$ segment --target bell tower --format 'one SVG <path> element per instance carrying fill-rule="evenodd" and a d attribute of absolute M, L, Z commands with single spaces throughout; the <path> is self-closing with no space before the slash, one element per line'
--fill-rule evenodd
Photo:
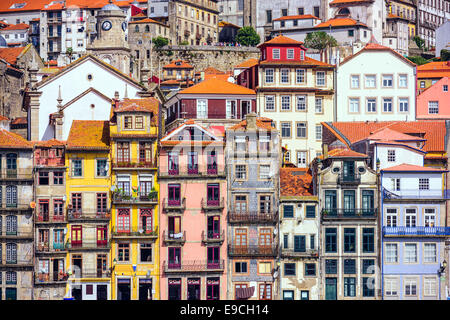
<path fill-rule="evenodd" d="M 125 38 L 127 27 L 126 16 L 124 12 L 110 0 L 109 0 L 109 4 L 105 5 L 97 14 L 97 37 L 87 49 L 87 52 L 97 57 L 101 60 L 111 65 L 125 74 L 129 75 L 130 67 L 130 48 Z"/>

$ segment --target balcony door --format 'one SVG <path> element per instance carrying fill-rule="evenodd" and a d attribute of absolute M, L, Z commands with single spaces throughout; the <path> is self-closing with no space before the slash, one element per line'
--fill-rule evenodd
<path fill-rule="evenodd" d="M 207 250 L 207 268 L 210 269 L 215 269 L 219 268 L 220 260 L 220 247 L 208 247 Z"/>
<path fill-rule="evenodd" d="M 216 239 L 220 238 L 220 217 L 218 216 L 209 216 L 207 220 L 207 238 L 210 239 Z"/>
<path fill-rule="evenodd" d="M 374 213 L 374 191 L 372 190 L 363 190 L 362 193 L 362 208 L 363 212 L 361 213 L 368 215 L 373 215 Z"/>
<path fill-rule="evenodd" d="M 353 181 L 355 176 L 355 162 L 353 161 L 344 161 L 343 164 L 343 180 L 346 181 Z"/>
<path fill-rule="evenodd" d="M 344 190 L 344 215 L 355 215 L 355 190 Z"/>
<path fill-rule="evenodd" d="M 208 153 L 207 160 L 207 173 L 210 174 L 216 174 L 217 172 L 217 158 L 216 151 L 210 151 L 212 152 Z"/>
<path fill-rule="evenodd" d="M 247 251 L 247 229 L 241 228 L 237 228 L 236 230 L 235 228 L 234 246 L 235 246 L 237 253 L 246 253 Z"/>
<path fill-rule="evenodd" d="M 100 247 L 105 247 L 107 244 L 107 227 L 106 225 L 104 226 L 97 226 L 97 246 Z"/>
<path fill-rule="evenodd" d="M 169 184 L 168 187 L 168 205 L 178 206 L 181 204 L 180 195 L 180 185 L 178 184 Z"/>
<path fill-rule="evenodd" d="M 73 225 L 71 228 L 71 241 L 72 247 L 78 247 L 82 246 L 82 226 L 80 225 Z"/>
<path fill-rule="evenodd" d="M 171 239 L 177 238 L 180 235 L 181 231 L 181 217 L 169 217 L 168 224 L 168 237 Z"/>
<path fill-rule="evenodd" d="M 181 267 L 181 248 L 177 247 L 172 247 L 168 248 L 168 265 L 169 269 L 180 269 Z"/>
<path fill-rule="evenodd" d="M 101 278 L 107 270 L 107 256 L 104 254 L 98 254 L 97 257 L 96 265 L 97 277 Z"/>
<path fill-rule="evenodd" d="M 334 215 L 338 212 L 336 212 L 337 204 L 337 194 L 336 190 L 325 190 L 325 208 L 324 208 L 328 215 L 329 214 Z"/>
<path fill-rule="evenodd" d="M 169 152 L 168 155 L 168 173 L 171 174 L 178 174 L 178 163 L 179 165 L 178 157 L 178 153 L 174 152 Z"/>
<path fill-rule="evenodd" d="M 270 228 L 262 228 L 264 229 L 260 229 L 259 238 L 259 247 L 260 251 L 265 253 L 270 254 L 271 253 L 272 241 L 272 229 Z"/>
<path fill-rule="evenodd" d="M 126 162 L 126 163 L 130 162 L 130 149 L 129 142 L 117 142 L 117 161 L 118 163 L 122 162 Z"/>
<path fill-rule="evenodd" d="M 123 209 L 118 209 L 117 223 L 117 231 L 120 232 L 129 232 L 130 228 L 130 210 L 129 208 Z"/>
<path fill-rule="evenodd" d="M 188 155 L 188 174 L 197 174 L 198 172 L 198 153 L 196 152 L 189 152 Z"/>
<path fill-rule="evenodd" d="M 208 184 L 207 187 L 207 201 L 208 205 L 214 206 L 218 206 L 220 202 L 220 193 L 219 184 Z"/>

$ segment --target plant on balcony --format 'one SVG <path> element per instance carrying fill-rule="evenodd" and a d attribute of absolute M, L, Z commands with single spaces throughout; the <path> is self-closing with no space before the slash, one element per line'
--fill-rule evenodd
<path fill-rule="evenodd" d="M 148 197 L 151 201 L 153 199 L 157 199 L 158 195 L 158 191 L 153 187 L 151 191 L 149 192 Z"/>

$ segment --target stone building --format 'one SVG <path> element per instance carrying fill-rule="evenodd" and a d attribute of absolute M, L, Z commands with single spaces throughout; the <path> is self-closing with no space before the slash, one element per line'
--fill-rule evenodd
<path fill-rule="evenodd" d="M 35 220 L 35 260 L 34 295 L 33 300 L 62 300 L 64 296 L 68 277 L 66 263 L 65 230 L 67 226 L 66 191 L 65 141 L 53 140 L 37 142 L 34 147 L 34 177 L 36 209 Z"/>
<path fill-rule="evenodd" d="M 32 300 L 34 259 L 33 244 L 33 162 L 32 158 L 33 145 L 18 135 L 1 128 L 0 133 L 0 161 L 1 165 L 0 182 L 0 277 L 2 281 L 0 285 L 0 299 L 5 300 Z"/>
<path fill-rule="evenodd" d="M 149 0 L 148 5 L 148 14 L 149 18 L 158 18 L 158 20 L 164 20 L 166 24 L 170 26 L 170 30 L 172 42 L 178 44 L 185 42 L 190 45 L 210 44 L 218 41 L 218 16 L 219 12 L 217 8 L 217 0 L 204 0 L 200 1 L 192 0 L 173 1 L 165 0 Z"/>
<path fill-rule="evenodd" d="M 279 261 L 279 222 L 278 218 L 279 190 L 279 169 L 281 162 L 281 149 L 279 132 L 273 127 L 271 119 L 257 117 L 256 113 L 249 113 L 240 123 L 227 129 L 226 134 L 227 143 L 225 160 L 227 169 L 228 197 L 228 228 L 227 232 L 228 244 L 228 290 L 227 299 L 246 299 L 255 300 L 278 299 L 280 294 L 279 289 L 279 275 L 281 271 Z"/>
<path fill-rule="evenodd" d="M 286 167 L 280 169 L 280 232 L 280 254 L 281 258 L 280 283 L 280 298 L 284 300 L 319 300 L 319 250 L 320 240 L 319 236 L 320 222 L 318 212 L 318 200 L 311 171 L 306 168 L 292 168 Z"/>
<path fill-rule="evenodd" d="M 323 300 L 372 299 L 380 299 L 379 280 L 380 275 L 377 271 L 379 266 L 378 253 L 379 230 L 378 221 L 378 200 L 377 173 L 367 165 L 367 156 L 351 150 L 340 148 L 330 145 L 330 152 L 327 151 L 328 144 L 324 148 L 324 153 L 317 174 L 320 217 L 320 230 L 319 234 L 320 244 L 320 288 L 319 299 Z"/>
<path fill-rule="evenodd" d="M 110 282 L 112 261 L 111 262 L 110 221 L 111 216 L 110 175 L 110 140 L 109 121 L 80 121 L 74 120 L 67 141 L 65 165 L 68 169 L 66 176 L 67 219 L 68 223 L 67 232 L 65 236 L 67 252 L 66 260 L 69 277 L 66 288 L 67 296 L 72 297 L 76 300 L 109 300 L 111 296 Z"/>
<path fill-rule="evenodd" d="M 436 29 L 450 19 L 450 0 L 439 0 L 433 1 L 419 0 L 416 1 L 417 5 L 417 17 L 416 34 L 420 36 L 425 42 L 425 48 L 433 49 L 436 45 Z"/>

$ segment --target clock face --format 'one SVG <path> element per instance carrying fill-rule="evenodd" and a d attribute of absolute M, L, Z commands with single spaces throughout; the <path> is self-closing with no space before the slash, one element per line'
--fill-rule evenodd
<path fill-rule="evenodd" d="M 104 21 L 102 24 L 102 29 L 106 31 L 110 30 L 112 26 L 112 23 L 109 21 Z"/>
<path fill-rule="evenodd" d="M 122 26 L 123 31 L 126 31 L 127 27 L 127 23 L 125 21 L 124 23 L 123 21 Z"/>

